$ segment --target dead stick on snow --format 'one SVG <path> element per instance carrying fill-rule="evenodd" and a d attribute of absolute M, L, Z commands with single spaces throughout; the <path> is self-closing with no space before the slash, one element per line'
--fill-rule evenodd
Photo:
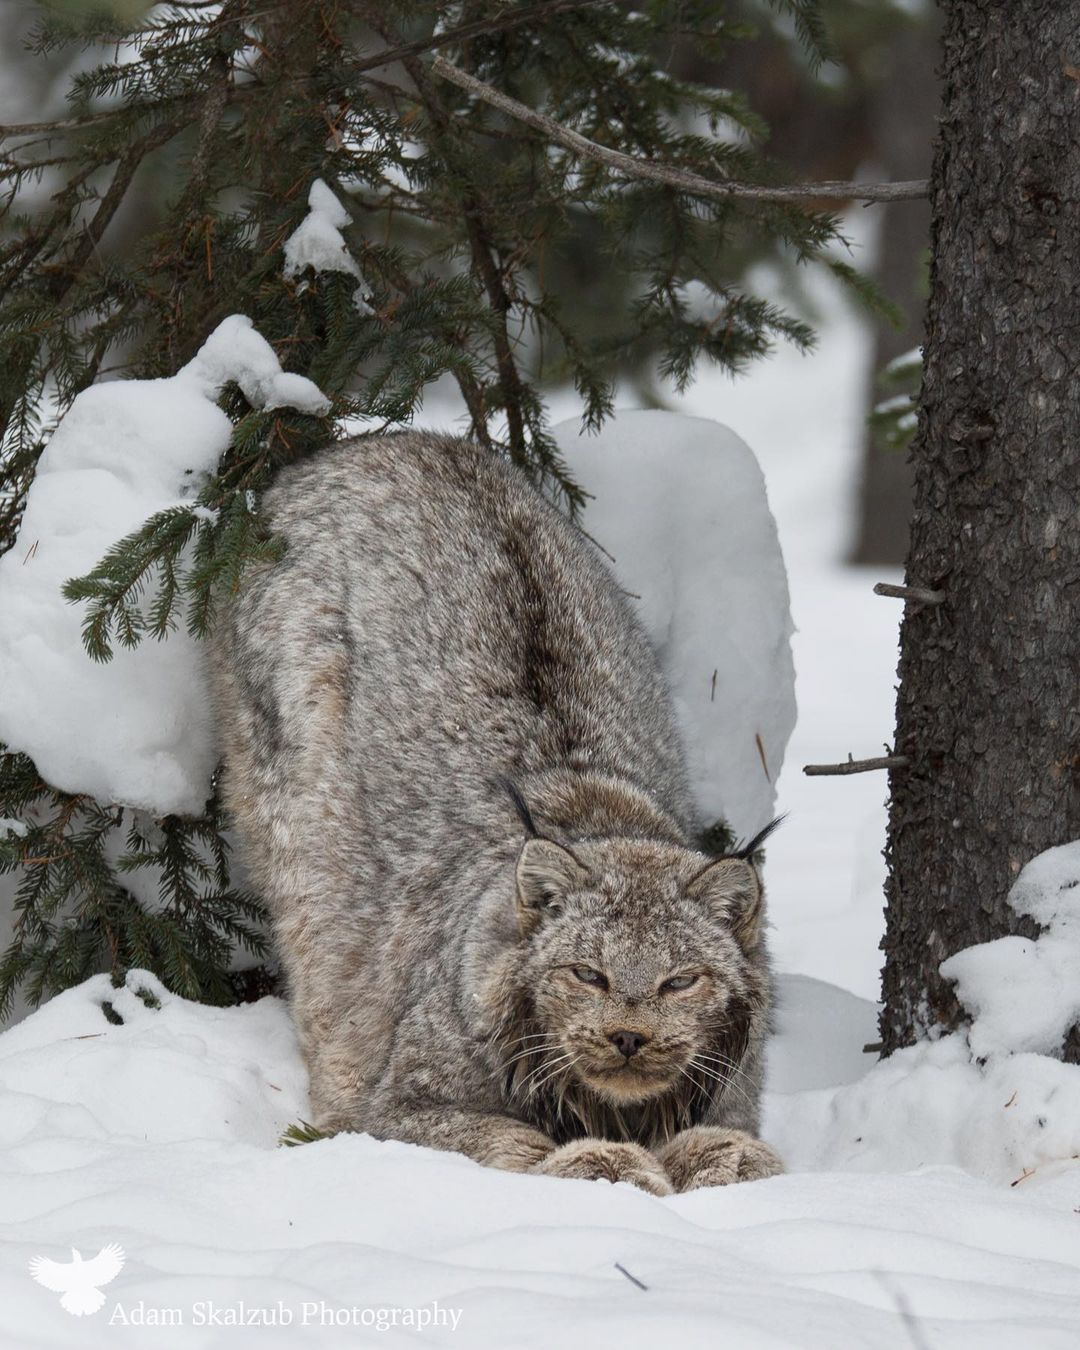
<path fill-rule="evenodd" d="M 625 1276 L 625 1278 L 642 1290 L 647 1292 L 648 1286 L 646 1285 L 618 1262 L 615 1262 L 613 1266 Z"/>

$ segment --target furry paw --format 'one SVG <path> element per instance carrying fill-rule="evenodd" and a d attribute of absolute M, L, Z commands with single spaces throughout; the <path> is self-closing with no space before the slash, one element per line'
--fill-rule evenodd
<path fill-rule="evenodd" d="M 655 1195 L 664 1196 L 674 1193 L 671 1181 L 658 1159 L 640 1145 L 587 1138 L 563 1145 L 530 1169 L 535 1173 L 571 1178 L 627 1182 Z"/>
<path fill-rule="evenodd" d="M 656 1153 L 678 1192 L 760 1179 L 780 1174 L 784 1170 L 782 1160 L 767 1144 L 742 1131 L 710 1126 L 696 1126 L 679 1133 Z"/>

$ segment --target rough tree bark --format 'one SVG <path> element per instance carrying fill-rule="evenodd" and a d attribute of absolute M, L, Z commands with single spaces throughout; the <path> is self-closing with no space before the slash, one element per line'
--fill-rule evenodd
<path fill-rule="evenodd" d="M 937 972 L 942 959 L 970 944 L 1029 929 L 1005 906 L 1006 891 L 1023 865 L 1037 852 L 1080 836 L 1080 380 L 1080 329 L 1076 317 L 1080 241 L 1080 6 L 1053 0 L 947 0 L 942 118 L 932 177 L 932 273 L 920 427 L 913 449 L 915 497 L 907 582 L 945 591 L 943 605 L 908 608 L 902 628 L 896 750 L 913 764 L 891 775 L 882 1039 L 886 1053 L 935 1026 L 953 1027 L 961 1017 L 951 987 Z"/>

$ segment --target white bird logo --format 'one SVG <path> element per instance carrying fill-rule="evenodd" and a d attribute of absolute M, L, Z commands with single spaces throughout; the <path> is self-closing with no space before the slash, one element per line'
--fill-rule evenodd
<path fill-rule="evenodd" d="M 126 1257 L 119 1244 L 112 1243 L 101 1249 L 93 1259 L 84 1261 L 80 1252 L 72 1247 L 72 1262 L 61 1263 L 39 1255 L 30 1260 L 29 1269 L 34 1279 L 48 1289 L 61 1294 L 60 1304 L 70 1314 L 80 1316 L 91 1314 L 99 1310 L 106 1301 L 99 1288 L 113 1280 L 123 1267 Z"/>

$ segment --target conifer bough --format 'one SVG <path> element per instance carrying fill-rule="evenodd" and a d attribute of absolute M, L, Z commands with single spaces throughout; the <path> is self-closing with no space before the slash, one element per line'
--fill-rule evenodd
<path fill-rule="evenodd" d="M 657 381 L 683 389 L 702 360 L 736 373 L 782 339 L 807 349 L 814 335 L 803 321 L 746 288 L 744 274 L 763 251 L 828 268 L 869 299 L 872 290 L 835 252 L 837 222 L 817 206 L 825 195 L 869 198 L 866 185 L 785 186 L 761 150 L 766 130 L 738 92 L 690 82 L 662 67 L 677 50 L 715 63 L 741 35 L 717 0 L 682 0 L 633 9 L 599 0 L 415 4 L 415 0 L 223 0 L 223 4 L 160 4 L 140 20 L 48 9 L 23 60 L 68 70 L 69 107 L 56 118 L 6 126 L 0 177 L 0 552 L 12 547 L 41 450 L 58 415 L 98 376 L 171 377 L 228 314 L 248 315 L 288 371 L 309 377 L 333 402 L 327 416 L 257 408 L 232 386 L 221 399 L 235 426 L 231 445 L 197 499 L 199 535 L 165 511 L 116 544 L 92 575 L 71 579 L 67 593 L 97 606 L 89 638 L 142 603 L 156 622 L 132 630 L 132 641 L 166 640 L 177 623 L 201 633 L 212 621 L 215 599 L 275 550 L 248 506 L 282 466 L 342 435 L 407 425 L 434 381 L 456 384 L 471 434 L 549 485 L 571 509 L 582 501 L 547 429 L 546 391 L 574 385 L 590 427 L 610 415 L 616 380 L 652 401 Z M 266 981 L 228 971 L 234 945 L 265 955 L 258 902 L 234 887 L 216 799 L 199 818 L 157 818 L 49 785 L 26 754 L 0 753 L 0 815 L 26 827 L 0 838 L 0 869 L 16 879 L 15 936 L 0 961 L 0 1014 L 20 989 L 33 1001 L 101 970 L 147 966 L 179 993 L 222 1001 Z M 303 219 L 317 178 L 349 206 L 345 242 L 366 284 L 364 305 L 355 304 L 355 274 L 284 274 L 282 247 Z M 825 39 L 814 0 L 776 0 L 817 61 Z M 22 50 L 6 16 L 5 53 Z"/>

